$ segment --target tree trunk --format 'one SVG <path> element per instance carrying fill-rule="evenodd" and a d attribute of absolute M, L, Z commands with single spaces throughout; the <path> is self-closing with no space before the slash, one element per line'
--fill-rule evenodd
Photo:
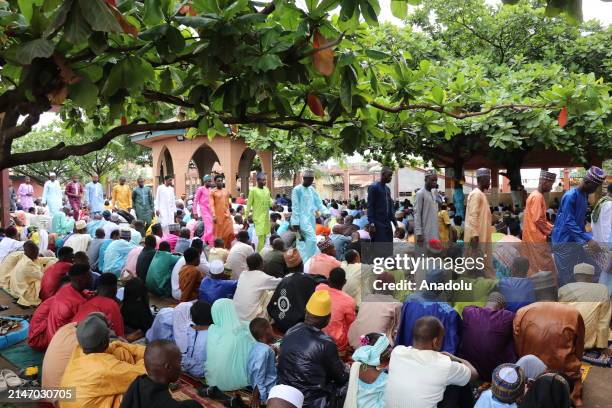
<path fill-rule="evenodd" d="M 521 173 L 520 172 L 524 158 L 525 152 L 519 152 L 512 155 L 511 160 L 509 160 L 504 163 L 506 170 L 505 177 L 509 180 L 511 191 L 512 205 L 514 209 L 517 205 L 521 208 L 523 208 L 523 202 L 524 188 L 522 185 Z"/>

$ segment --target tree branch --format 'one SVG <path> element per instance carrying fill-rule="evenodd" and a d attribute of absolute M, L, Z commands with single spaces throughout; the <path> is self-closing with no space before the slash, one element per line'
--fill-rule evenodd
<path fill-rule="evenodd" d="M 148 99 L 155 101 L 163 102 L 178 106 L 193 108 L 195 106 L 179 97 L 174 96 L 161 93 L 157 91 L 147 89 L 143 91 L 143 96 Z"/>
<path fill-rule="evenodd" d="M 345 32 L 342 32 L 339 37 L 335 40 L 329 42 L 318 48 L 314 48 L 311 50 L 303 54 L 299 59 L 301 59 L 312 55 L 316 53 L 327 49 L 332 48 L 340 44 L 343 39 L 345 35 Z"/>
<path fill-rule="evenodd" d="M 11 141 L 17 138 L 24 136 L 30 132 L 35 124 L 37 124 L 40 118 L 40 114 L 35 112 L 28 115 L 21 124 L 14 127 L 8 129 L 3 132 L 3 137 L 5 141 Z"/>
<path fill-rule="evenodd" d="M 512 110 L 521 111 L 530 109 L 547 108 L 553 108 L 556 106 L 550 105 L 530 105 L 514 104 L 496 105 L 482 111 L 457 113 L 445 110 L 444 107 L 426 104 L 402 104 L 390 107 L 376 102 L 370 102 L 370 105 L 381 110 L 392 113 L 398 113 L 407 110 L 427 110 L 437 112 L 458 119 L 464 119 L 470 117 L 480 116 L 485 115 L 497 110 L 511 109 Z"/>

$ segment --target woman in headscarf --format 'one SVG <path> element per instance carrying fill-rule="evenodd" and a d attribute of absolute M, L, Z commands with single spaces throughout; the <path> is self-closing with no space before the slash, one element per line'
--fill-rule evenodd
<path fill-rule="evenodd" d="M 355 351 L 352 357 L 355 362 L 351 366 L 347 395 L 344 404 L 344 408 L 380 408 L 384 407 L 384 394 L 387 382 L 387 372 L 383 370 L 388 366 L 392 349 L 389 340 L 385 334 L 377 333 L 371 333 L 361 337 L 361 342 L 362 346 Z"/>
<path fill-rule="evenodd" d="M 528 384 L 534 381 L 540 374 L 544 373 L 547 369 L 546 364 L 542 362 L 539 358 L 534 355 L 529 354 L 522 357 L 516 362 L 516 365 L 520 366 L 523 370 L 527 379 Z"/>
<path fill-rule="evenodd" d="M 248 324 L 239 320 L 233 301 L 229 299 L 218 299 L 212 306 L 212 312 L 213 324 L 208 328 L 206 371 L 206 381 L 209 386 L 214 386 L 223 391 L 232 391 L 249 386 L 249 379 L 247 371 L 247 363 L 250 351 L 255 342 L 249 330 Z"/>
<path fill-rule="evenodd" d="M 570 396 L 572 391 L 571 382 L 561 373 L 547 373 L 538 377 L 526 393 L 519 405 L 519 408 L 569 408 L 571 404 Z"/>

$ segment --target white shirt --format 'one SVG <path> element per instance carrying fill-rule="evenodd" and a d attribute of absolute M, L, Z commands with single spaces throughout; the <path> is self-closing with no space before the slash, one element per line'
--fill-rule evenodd
<path fill-rule="evenodd" d="M 233 300 L 239 319 L 245 321 L 250 321 L 257 317 L 258 307 L 265 292 L 269 290 L 274 290 L 281 280 L 281 278 L 276 278 L 258 270 L 252 270 L 241 273 L 239 278 Z"/>
<path fill-rule="evenodd" d="M 160 213 L 158 220 L 163 227 L 174 223 L 174 221 L 176 210 L 176 201 L 174 187 L 163 185 L 158 186 L 154 202 L 155 209 Z"/>
<path fill-rule="evenodd" d="M 596 241 L 600 243 L 605 243 L 612 244 L 612 201 L 607 201 L 601 205 L 598 221 L 591 224 L 592 228 L 593 238 Z"/>
<path fill-rule="evenodd" d="M 12 252 L 22 249 L 24 242 L 13 239 L 8 237 L 4 237 L 0 242 L 0 262 L 2 262 L 6 256 Z"/>
<path fill-rule="evenodd" d="M 470 370 L 466 365 L 451 361 L 450 357 L 432 350 L 419 350 L 412 347 L 396 346 L 391 354 L 387 384 L 385 395 L 385 408 L 436 408 L 438 403 L 443 399 L 444 391 L 448 385 L 466 385 L 470 379 Z"/>
<path fill-rule="evenodd" d="M 172 270 L 171 277 L 171 283 L 172 297 L 177 300 L 180 300 L 182 293 L 180 289 L 179 282 L 179 273 L 181 269 L 186 263 L 184 256 L 182 256 L 176 263 Z M 209 271 L 209 265 L 208 261 L 204 252 L 201 253 L 200 260 L 200 264 L 198 268 L 201 271 L 206 275 Z"/>
<path fill-rule="evenodd" d="M 75 253 L 81 251 L 85 252 L 87 249 L 89 244 L 92 239 L 90 235 L 86 233 L 80 234 L 73 234 L 65 241 L 64 246 L 67 247 L 71 247 Z"/>
<path fill-rule="evenodd" d="M 119 230 L 119 225 L 115 223 L 110 221 L 106 221 L 106 222 L 103 227 L 102 227 L 105 233 L 105 237 L 106 239 L 110 239 L 111 233 L 116 230 Z"/>
<path fill-rule="evenodd" d="M 242 272 L 248 269 L 246 258 L 250 255 L 254 253 L 252 246 L 239 241 L 236 241 L 230 250 L 226 261 L 226 265 L 232 272 L 230 279 L 237 280 Z"/>

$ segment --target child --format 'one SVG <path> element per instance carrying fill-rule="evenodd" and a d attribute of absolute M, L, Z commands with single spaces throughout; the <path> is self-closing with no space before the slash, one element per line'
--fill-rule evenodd
<path fill-rule="evenodd" d="M 456 215 L 453 219 L 452 234 L 453 232 L 453 241 L 455 242 L 459 241 L 463 241 L 463 235 L 464 233 L 462 225 L 463 220 L 461 216 L 460 215 Z"/>
<path fill-rule="evenodd" d="M 275 354 L 273 350 L 270 346 L 275 340 L 272 332 L 272 328 L 269 322 L 263 318 L 255 318 L 250 323 L 249 328 L 252 335 L 256 341 L 250 352 L 247 364 L 247 369 L 250 384 L 253 388 L 253 399 L 261 401 L 267 401 L 269 392 L 276 383 L 277 377 L 275 362 Z"/>
<path fill-rule="evenodd" d="M 371 333 L 361 337 L 361 346 L 354 353 L 352 357 L 355 362 L 351 366 L 349 382 L 347 394 L 344 407 L 369 408 L 380 408 L 384 407 L 384 394 L 388 375 L 385 369 L 388 365 L 390 358 L 392 348 L 390 347 L 389 340 L 385 334 L 377 333 Z"/>
<path fill-rule="evenodd" d="M 523 396 L 525 387 L 525 375 L 521 367 L 510 363 L 500 364 L 493 372 L 492 379 L 491 388 L 483 392 L 473 408 L 517 408 L 516 400 Z"/>
<path fill-rule="evenodd" d="M 105 200 L 104 203 L 104 209 L 110 211 L 114 210 L 113 209 L 113 206 L 111 205 L 109 200 Z"/>
<path fill-rule="evenodd" d="M 211 248 L 209 252 L 209 263 L 215 260 L 219 260 L 224 263 L 226 262 L 229 252 L 228 250 L 224 248 L 224 241 L 220 238 L 216 238 L 214 241 L 214 248 Z"/>

